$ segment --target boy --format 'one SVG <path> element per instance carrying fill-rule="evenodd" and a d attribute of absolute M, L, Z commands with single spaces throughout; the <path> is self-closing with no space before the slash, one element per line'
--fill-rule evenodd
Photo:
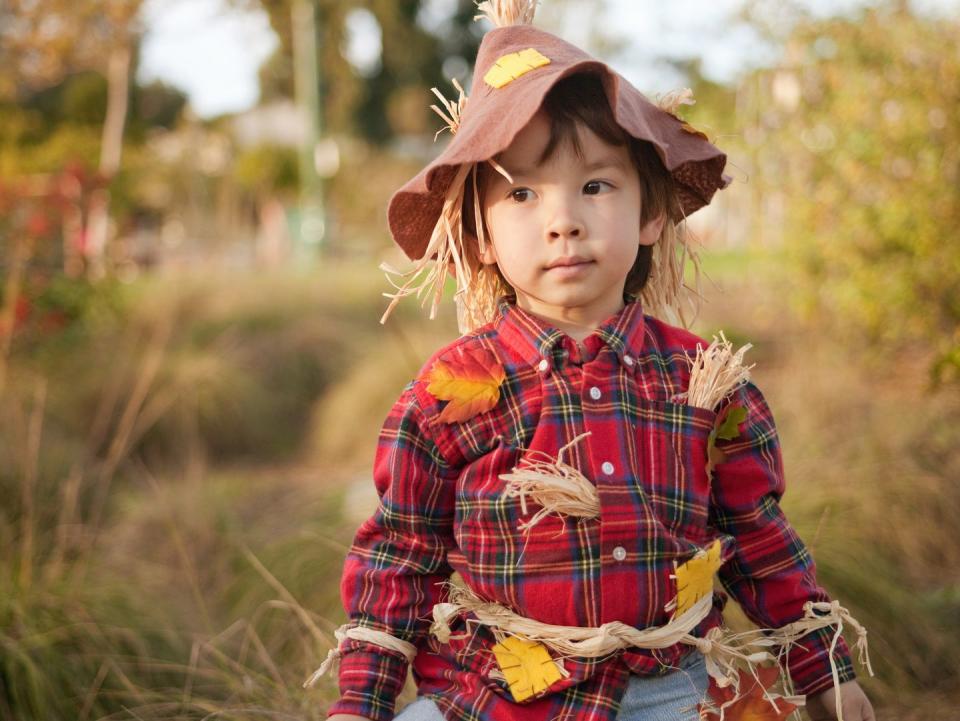
<path fill-rule="evenodd" d="M 776 505 L 784 489 L 780 453 L 772 415 L 757 387 L 739 382 L 708 408 L 693 404 L 693 375 L 688 357 L 704 341 L 643 311 L 679 306 L 682 281 L 682 220 L 726 185 L 723 155 L 700 134 L 651 104 L 610 69 L 557 38 L 529 27 L 535 2 L 481 4 L 498 26 L 481 44 L 470 107 L 447 105 L 455 138 L 441 156 L 393 197 L 389 214 L 394 238 L 420 265 L 395 297 L 409 294 L 414 281 L 438 290 L 450 265 L 457 275 L 463 337 L 437 353 L 399 398 L 381 433 L 373 476 L 382 501 L 375 515 L 360 528 L 345 565 L 341 592 L 352 622 L 339 638 L 341 699 L 328 711 L 336 720 L 390 719 L 411 662 L 420 697 L 397 718 L 404 720 L 694 719 L 711 675 L 717 684 L 730 682 L 734 658 L 747 658 L 719 632 L 724 596 L 708 587 L 714 570 L 756 624 L 775 632 L 787 648 L 779 659 L 817 719 L 840 715 L 851 721 L 873 720 L 872 708 L 853 678 L 849 652 L 830 623 L 848 620 L 815 582 L 813 561 Z M 532 468 L 548 470 L 542 478 L 581 483 L 566 507 L 553 496 L 509 492 L 511 479 Z M 743 675 L 735 691 L 719 689 L 703 711 L 732 713 L 753 679 Z M 770 694 L 769 718 L 784 718 L 800 699 Z M 684 584 L 701 585 L 706 567 L 707 592 L 685 597 Z M 715 434 L 737 410 L 732 434 Z M 443 584 L 457 571 L 460 590 Z"/>

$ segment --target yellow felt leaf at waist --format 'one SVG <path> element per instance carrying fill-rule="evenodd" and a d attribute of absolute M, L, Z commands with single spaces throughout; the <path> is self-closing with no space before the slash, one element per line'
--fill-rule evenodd
<path fill-rule="evenodd" d="M 556 661 L 552 659 L 547 648 L 543 644 L 514 636 L 507 636 L 504 640 L 496 644 L 492 649 L 498 664 L 507 682 L 512 695 L 516 701 L 521 701 L 544 692 L 563 676 Z"/>

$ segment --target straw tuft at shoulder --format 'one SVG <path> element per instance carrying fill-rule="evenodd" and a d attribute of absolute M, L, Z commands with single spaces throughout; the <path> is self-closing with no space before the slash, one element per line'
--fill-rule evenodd
<path fill-rule="evenodd" d="M 475 16 L 475 20 L 486 18 L 495 26 L 499 28 L 520 25 L 527 25 L 532 24 L 539 0 L 486 0 L 477 3 L 479 14 Z"/>

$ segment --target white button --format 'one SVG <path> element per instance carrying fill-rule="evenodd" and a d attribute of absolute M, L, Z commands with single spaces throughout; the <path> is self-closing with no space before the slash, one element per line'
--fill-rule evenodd
<path fill-rule="evenodd" d="M 607 461 L 602 463 L 601 468 L 604 474 L 608 475 L 612 475 L 614 472 L 614 466 L 611 462 Z"/>
<path fill-rule="evenodd" d="M 634 360 L 632 356 L 626 354 L 623 357 L 623 361 L 626 366 L 631 367 L 634 365 Z"/>
<path fill-rule="evenodd" d="M 617 561 L 623 561 L 626 557 L 627 553 L 625 548 L 621 546 L 618 546 L 613 549 L 612 554 L 613 558 Z"/>
<path fill-rule="evenodd" d="M 545 359 L 543 359 L 539 362 L 538 367 L 539 371 L 543 372 L 547 371 L 549 367 L 549 362 Z"/>
<path fill-rule="evenodd" d="M 589 393 L 590 397 L 594 400 L 599 400 L 601 397 L 601 391 L 598 387 L 594 386 L 589 389 Z"/>

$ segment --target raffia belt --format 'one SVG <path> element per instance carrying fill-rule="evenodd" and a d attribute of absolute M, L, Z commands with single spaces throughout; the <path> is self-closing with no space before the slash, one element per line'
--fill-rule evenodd
<path fill-rule="evenodd" d="M 541 644 L 552 650 L 561 675 L 567 675 L 559 661 L 565 657 L 602 658 L 627 648 L 662 649 L 681 643 L 695 647 L 705 658 L 707 671 L 720 688 L 732 687 L 738 690 L 735 698 L 723 705 L 729 705 L 739 697 L 738 661 L 752 671 L 754 664 L 777 659 L 770 649 L 778 648 L 787 649 L 812 631 L 828 627 L 836 627 L 829 655 L 834 684 L 839 686 L 839 677 L 833 654 L 844 625 L 849 624 L 857 634 L 856 646 L 860 663 L 873 675 L 867 648 L 867 631 L 836 601 L 829 603 L 808 602 L 804 607 L 804 616 L 799 620 L 776 629 L 758 629 L 737 633 L 716 627 L 709 630 L 705 637 L 693 636 L 691 632 L 709 613 L 712 606 L 712 595 L 704 595 L 691 607 L 662 626 L 639 629 L 620 622 L 610 622 L 597 627 L 578 627 L 547 624 L 521 616 L 502 605 L 481 600 L 467 588 L 452 587 L 448 602 L 434 605 L 431 634 L 444 644 L 450 640 L 450 623 L 465 612 L 474 615 L 468 622 L 489 626 L 498 640 L 514 637 Z M 313 685 L 340 657 L 339 642 L 348 639 L 368 642 L 400 653 L 410 662 L 417 654 L 416 646 L 385 633 L 362 627 L 346 625 L 336 630 L 337 648 L 331 649 L 325 661 L 304 685 Z M 797 705 L 803 704 L 803 698 L 767 693 L 768 699 L 782 698 Z M 842 721 L 838 693 L 837 718 Z"/>

